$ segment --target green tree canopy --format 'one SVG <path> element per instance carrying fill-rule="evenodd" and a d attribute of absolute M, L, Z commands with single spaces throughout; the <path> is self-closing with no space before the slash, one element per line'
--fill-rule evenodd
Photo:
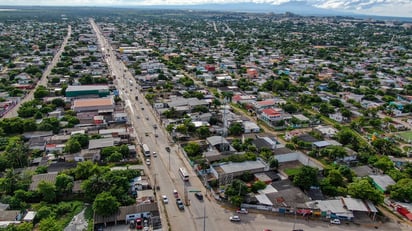
<path fill-rule="evenodd" d="M 378 204 L 382 203 L 384 198 L 383 194 L 378 190 L 373 187 L 371 183 L 368 178 L 364 178 L 362 179 L 358 179 L 348 185 L 348 194 L 354 198 L 362 199 L 366 199 Z"/>
<path fill-rule="evenodd" d="M 294 176 L 293 181 L 294 184 L 299 187 L 306 190 L 310 188 L 312 186 L 317 186 L 318 184 L 317 174 L 318 176 L 318 170 L 319 169 L 308 166 L 304 166 L 299 169 L 298 173 Z"/>
<path fill-rule="evenodd" d="M 108 192 L 102 192 L 96 196 L 96 198 L 93 203 L 93 209 L 96 213 L 97 214 L 106 217 L 111 215 L 117 212 L 120 205 L 120 204 L 114 196 L 113 196 Z"/>

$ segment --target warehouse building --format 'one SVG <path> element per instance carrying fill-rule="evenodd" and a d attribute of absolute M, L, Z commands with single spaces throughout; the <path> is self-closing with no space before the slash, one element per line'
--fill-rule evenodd
<path fill-rule="evenodd" d="M 109 87 L 106 85 L 86 85 L 74 86 L 70 85 L 66 90 L 66 97 L 71 98 L 80 98 L 101 97 L 105 97 L 109 95 L 110 94 Z"/>

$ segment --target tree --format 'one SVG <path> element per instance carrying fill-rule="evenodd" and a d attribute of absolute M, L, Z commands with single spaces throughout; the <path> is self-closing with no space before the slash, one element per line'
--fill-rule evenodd
<path fill-rule="evenodd" d="M 199 137 L 199 138 L 204 139 L 210 136 L 210 132 L 208 127 L 204 126 L 200 127 L 196 130 L 196 131 Z"/>
<path fill-rule="evenodd" d="M 63 173 L 63 174 L 58 175 L 56 178 L 55 187 L 56 187 L 56 191 L 60 194 L 70 193 L 72 190 L 74 184 L 74 180 L 72 176 L 67 175 Z"/>
<path fill-rule="evenodd" d="M 412 179 L 408 178 L 405 178 L 400 180 L 394 185 L 389 186 L 388 190 L 390 193 L 390 197 L 397 200 L 404 201 L 412 201 Z"/>
<path fill-rule="evenodd" d="M 41 85 L 39 86 L 38 86 L 34 93 L 34 98 L 36 99 L 40 99 L 45 97 L 49 95 L 49 92 L 45 86 Z"/>
<path fill-rule="evenodd" d="M 95 174 L 102 174 L 102 168 L 90 161 L 86 161 L 78 163 L 74 171 L 75 179 L 78 180 L 83 180 L 87 179 L 91 176 Z"/>
<path fill-rule="evenodd" d="M 73 139 L 69 139 L 66 143 L 64 149 L 65 152 L 68 153 L 76 153 L 80 151 L 81 149 L 81 145 L 78 140 Z"/>
<path fill-rule="evenodd" d="M 185 151 L 189 157 L 192 157 L 197 156 L 202 154 L 202 151 L 200 145 L 194 142 L 189 142 L 184 148 Z"/>
<path fill-rule="evenodd" d="M 299 187 L 306 190 L 310 188 L 311 186 L 315 186 L 318 185 L 318 181 L 317 177 L 318 173 L 318 170 L 319 169 L 308 166 L 304 166 L 300 168 L 298 173 L 294 176 L 293 181 L 294 184 Z"/>
<path fill-rule="evenodd" d="M 373 187 L 371 183 L 368 178 L 364 178 L 362 179 L 358 179 L 348 185 L 348 194 L 354 198 L 362 199 L 366 199 L 371 201 L 375 203 L 375 204 L 379 204 L 383 202 L 384 197 L 382 193 L 378 190 Z"/>
<path fill-rule="evenodd" d="M 387 156 L 380 156 L 377 161 L 373 164 L 374 166 L 380 169 L 386 173 L 390 170 L 394 168 L 394 164 L 391 159 Z"/>
<path fill-rule="evenodd" d="M 238 136 L 242 134 L 243 130 L 242 124 L 241 123 L 235 122 L 230 125 L 228 131 L 229 129 L 229 134 L 231 135 Z"/>
<path fill-rule="evenodd" d="M 40 221 L 39 228 L 40 231 L 58 231 L 62 230 L 62 229 L 57 222 L 54 217 L 50 217 L 43 219 Z"/>
<path fill-rule="evenodd" d="M 9 166 L 15 168 L 19 168 L 24 167 L 28 165 L 28 154 L 29 152 L 27 147 L 20 138 L 21 137 L 14 137 L 10 138 L 5 150 L 5 155 L 7 159 L 9 162 Z"/>
<path fill-rule="evenodd" d="M 108 192 L 104 192 L 97 195 L 96 198 L 93 203 L 93 210 L 94 210 L 96 214 L 106 217 L 111 215 L 117 212 L 120 205 L 120 204 L 114 196 L 113 196 Z"/>
<path fill-rule="evenodd" d="M 262 190 L 266 188 L 266 186 L 267 186 L 265 182 L 259 180 L 255 182 L 254 182 L 252 186 L 252 191 L 256 193 L 258 190 Z"/>
<path fill-rule="evenodd" d="M 296 113 L 298 109 L 295 105 L 289 103 L 285 103 L 287 104 L 282 105 L 282 109 L 286 112 L 291 114 Z"/>
<path fill-rule="evenodd" d="M 42 195 L 44 201 L 49 202 L 54 202 L 56 198 L 56 188 L 54 184 L 48 182 L 42 181 L 38 184 L 38 191 L 40 195 Z"/>
<path fill-rule="evenodd" d="M 275 168 L 276 170 L 279 166 L 279 162 L 276 158 L 272 157 L 269 159 L 269 167 L 271 168 Z"/>

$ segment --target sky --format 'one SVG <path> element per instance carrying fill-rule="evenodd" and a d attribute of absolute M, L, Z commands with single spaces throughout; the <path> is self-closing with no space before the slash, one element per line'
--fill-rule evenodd
<path fill-rule="evenodd" d="M 172 5 L 180 5 L 222 3 L 246 3 L 244 2 L 265 3 L 275 5 L 279 5 L 293 1 L 305 2 L 312 6 L 323 9 L 330 9 L 338 11 L 372 15 L 393 16 L 408 17 L 412 17 L 412 0 L 239 0 L 160 0 L 68 0 L 0 0 L 0 5 L 36 5 L 75 6 L 133 6 Z"/>

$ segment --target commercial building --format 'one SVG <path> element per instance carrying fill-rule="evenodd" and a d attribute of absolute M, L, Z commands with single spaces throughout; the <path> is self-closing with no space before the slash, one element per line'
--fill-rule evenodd
<path fill-rule="evenodd" d="M 73 86 L 71 85 L 67 87 L 66 92 L 66 97 L 72 98 L 76 98 L 97 97 L 105 97 L 109 95 L 110 94 L 109 87 L 106 85 L 87 85 Z"/>

